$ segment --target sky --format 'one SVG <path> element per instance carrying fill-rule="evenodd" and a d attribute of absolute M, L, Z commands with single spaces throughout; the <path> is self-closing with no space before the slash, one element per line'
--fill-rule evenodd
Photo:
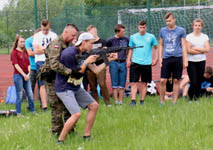
<path fill-rule="evenodd" d="M 7 5 L 8 1 L 8 0 L 0 0 L 0 10 L 2 10 L 6 3 Z"/>

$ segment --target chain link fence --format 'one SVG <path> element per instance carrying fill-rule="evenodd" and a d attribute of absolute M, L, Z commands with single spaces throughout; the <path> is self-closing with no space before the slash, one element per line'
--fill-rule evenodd
<path fill-rule="evenodd" d="M 91 24 L 96 26 L 98 30 L 100 38 L 107 39 L 114 35 L 114 27 L 118 22 L 118 13 L 120 10 L 137 9 L 143 9 L 147 6 L 127 7 L 117 7 L 113 6 L 101 7 L 70 6 L 67 6 L 63 9 L 59 9 L 49 8 L 48 13 L 48 18 L 50 21 L 52 30 L 59 35 L 62 31 L 64 27 L 67 23 L 73 23 L 77 25 L 80 31 L 86 31 L 87 26 Z M 34 15 L 33 4 L 31 8 L 25 8 L 15 11 L 0 11 L 0 54 L 10 54 L 10 50 L 16 34 L 21 34 L 26 38 L 32 35 L 34 31 L 35 24 L 34 23 L 35 20 Z M 0 72 L 0 98 L 1 96 L 1 91 L 2 87 L 6 88 L 6 86 L 12 84 L 12 72 L 13 70 L 11 65 L 9 56 L 3 56 L 7 62 L 0 63 L 0 67 L 3 68 L 3 72 Z M 126 27 L 126 32 L 128 37 L 135 32 L 137 32 L 137 26 L 138 18 L 132 21 L 137 14 L 135 16 L 131 16 L 131 15 L 127 13 L 122 17 L 126 19 L 122 21 Z M 212 33 L 213 26 L 212 22 L 213 18 L 211 18 L 213 13 L 213 9 L 211 8 L 204 12 L 202 11 L 201 17 L 203 13 L 207 13 L 209 18 L 202 18 L 209 21 L 204 23 L 208 24 L 209 37 L 213 37 Z M 153 24 L 154 20 L 157 19 L 159 23 L 164 21 L 162 14 L 156 19 L 156 12 L 152 13 L 151 11 L 151 32 L 158 28 L 160 24 Z M 46 10 L 41 10 L 39 8 L 37 12 L 38 16 L 38 24 L 40 24 L 42 20 L 46 18 Z M 145 12 L 143 15 L 140 15 L 139 19 L 148 19 Z M 156 69 L 154 68 L 154 76 L 159 76 L 159 71 L 155 71 Z M 205 3 L 206 6 L 211 6 L 213 4 Z M 176 22 L 184 27 L 185 25 L 181 22 L 182 23 Z M 182 16 L 184 11 L 178 13 Z M 211 67 L 213 64 L 209 60 Z M 210 39 L 211 46 L 213 46 L 212 42 Z M 159 37 L 155 32 L 157 38 Z M 163 8 L 162 4 L 160 8 Z M 140 17 L 144 15 L 146 17 Z"/>

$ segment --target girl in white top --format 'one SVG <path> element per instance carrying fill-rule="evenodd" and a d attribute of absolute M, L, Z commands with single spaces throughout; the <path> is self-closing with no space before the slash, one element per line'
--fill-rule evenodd
<path fill-rule="evenodd" d="M 195 19 L 193 22 L 193 32 L 187 35 L 186 37 L 187 43 L 188 63 L 189 63 L 188 66 L 187 71 L 189 76 L 190 82 L 189 94 L 189 98 L 192 102 L 194 100 L 196 101 L 200 96 L 201 84 L 203 77 L 203 76 L 205 69 L 206 54 L 209 50 L 210 48 L 209 43 L 209 39 L 207 35 L 202 33 L 201 31 L 203 28 L 203 21 L 200 19 Z"/>

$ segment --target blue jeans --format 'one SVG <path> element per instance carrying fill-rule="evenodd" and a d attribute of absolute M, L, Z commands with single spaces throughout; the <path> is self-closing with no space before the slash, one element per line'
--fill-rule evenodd
<path fill-rule="evenodd" d="M 121 62 L 112 61 L 109 66 L 109 68 L 111 79 L 112 88 L 125 88 L 127 73 L 126 62 L 123 62 L 119 63 Z"/>
<path fill-rule="evenodd" d="M 36 61 L 37 74 L 37 76 L 40 72 L 40 69 L 43 65 L 45 62 L 43 61 L 38 61 L 37 63 Z M 44 85 L 44 82 L 42 80 L 38 80 L 39 86 L 39 87 Z"/>
<path fill-rule="evenodd" d="M 27 96 L 29 107 L 30 112 L 34 112 L 35 111 L 34 108 L 34 101 L 32 89 L 30 80 L 26 81 L 25 81 L 23 76 L 19 74 L 14 74 L 13 77 L 14 82 L 16 89 L 16 93 L 17 97 L 16 102 L 16 110 L 17 114 L 21 114 L 21 106 L 23 94 L 23 87 L 25 91 L 25 92 Z"/>

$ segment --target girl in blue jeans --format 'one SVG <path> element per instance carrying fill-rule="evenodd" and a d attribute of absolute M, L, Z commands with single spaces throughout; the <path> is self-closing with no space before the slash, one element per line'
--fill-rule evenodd
<path fill-rule="evenodd" d="M 16 89 L 17 98 L 16 103 L 16 109 L 17 115 L 21 115 L 21 106 L 23 94 L 23 87 L 24 89 L 28 99 L 29 107 L 30 112 L 34 113 L 35 112 L 34 107 L 34 103 L 33 94 L 31 86 L 30 77 L 30 64 L 27 52 L 25 48 L 25 40 L 22 36 L 18 35 L 17 35 L 15 39 L 14 44 L 12 49 L 11 58 L 12 64 L 14 68 L 14 73 L 13 78 Z"/>

